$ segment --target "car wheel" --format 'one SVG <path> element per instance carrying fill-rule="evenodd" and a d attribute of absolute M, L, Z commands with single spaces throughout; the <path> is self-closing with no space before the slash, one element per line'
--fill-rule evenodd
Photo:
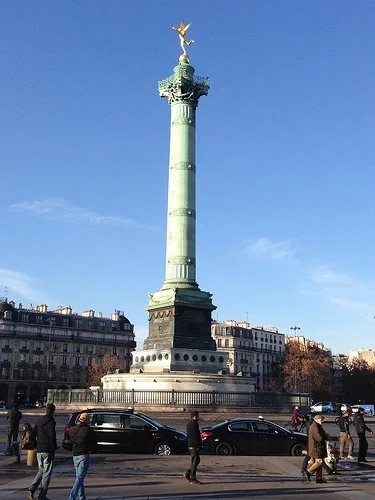
<path fill-rule="evenodd" d="M 232 455 L 234 454 L 234 450 L 231 444 L 227 443 L 228 442 L 224 442 L 222 443 L 221 443 L 217 446 L 215 451 L 216 455 L 228 455 L 226 456 Z"/>
<path fill-rule="evenodd" d="M 155 447 L 155 454 L 158 455 L 163 456 L 167 456 L 171 455 L 172 451 L 172 449 L 170 445 L 168 443 L 164 442 L 159 442 Z"/>
<path fill-rule="evenodd" d="M 291 455 L 294 456 L 302 456 L 304 451 L 306 451 L 306 447 L 302 444 L 300 443 L 296 443 L 291 449 Z"/>

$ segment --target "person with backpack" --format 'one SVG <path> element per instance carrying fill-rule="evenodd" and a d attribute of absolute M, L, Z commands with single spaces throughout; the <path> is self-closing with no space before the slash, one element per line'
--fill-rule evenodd
<path fill-rule="evenodd" d="M 350 412 L 347 408 L 343 414 L 338 418 L 337 423 L 339 427 L 340 431 L 340 446 L 339 459 L 345 459 L 344 452 L 345 448 L 345 444 L 348 443 L 348 454 L 347 459 L 354 460 L 353 453 L 354 446 L 354 442 L 350 434 L 350 428 L 351 422 L 349 418 Z"/>
<path fill-rule="evenodd" d="M 35 425 L 33 431 L 33 435 L 37 441 L 37 452 L 38 472 L 28 490 L 28 500 L 34 500 L 34 495 L 40 484 L 41 485 L 38 500 L 48 500 L 47 493 L 53 469 L 54 459 L 54 455 L 57 448 L 56 429 L 56 423 L 54 419 L 54 414 L 56 409 L 54 403 L 47 403 L 45 411 L 45 415 L 38 420 Z"/>
<path fill-rule="evenodd" d="M 90 463 L 90 452 L 94 451 L 97 444 L 95 433 L 89 425 L 89 417 L 88 413 L 82 413 L 78 419 L 77 425 L 73 426 L 69 431 L 69 436 L 73 446 L 73 459 L 76 475 L 76 479 L 69 496 L 69 500 L 82 500 L 86 499 L 84 484 L 84 479 L 88 472 Z"/>

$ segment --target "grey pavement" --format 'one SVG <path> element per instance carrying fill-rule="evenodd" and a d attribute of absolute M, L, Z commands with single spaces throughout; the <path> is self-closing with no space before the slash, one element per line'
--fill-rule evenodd
<path fill-rule="evenodd" d="M 87 500 L 147 500 L 165 499 L 169 500 L 232 499 L 270 500 L 275 498 L 289 500 L 309 500 L 319 495 L 321 499 L 338 500 L 375 500 L 375 462 L 363 465 L 351 462 L 340 462 L 340 475 L 326 477 L 328 483 L 319 485 L 302 480 L 300 472 L 302 457 L 243 457 L 239 456 L 221 457 L 202 455 L 202 460 L 198 470 L 198 478 L 202 481 L 203 485 L 191 485 L 182 476 L 189 463 L 189 455 L 162 457 L 150 455 L 93 455 L 90 472 L 85 481 Z M 2 456 L 0 460 L 0 499 L 27 499 L 27 489 L 36 471 L 36 467 L 17 466 L 12 464 L 14 459 Z M 74 479 L 74 474 L 71 459 L 67 454 L 61 452 L 56 455 L 56 464 L 48 493 L 48 497 L 52 500 L 67 498 Z"/>

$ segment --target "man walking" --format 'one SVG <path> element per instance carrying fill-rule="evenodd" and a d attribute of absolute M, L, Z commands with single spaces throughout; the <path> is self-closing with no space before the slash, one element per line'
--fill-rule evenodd
<path fill-rule="evenodd" d="M 77 424 L 70 429 L 69 434 L 73 447 L 73 461 L 76 473 L 76 479 L 70 494 L 69 500 L 86 500 L 84 484 L 84 479 L 88 471 L 90 462 L 90 453 L 96 446 L 97 442 L 95 434 L 92 428 L 88 425 L 89 421 L 89 417 L 88 413 L 83 413 L 79 416 Z"/>
<path fill-rule="evenodd" d="M 372 436 L 374 435 L 373 431 L 365 424 L 364 417 L 364 408 L 360 407 L 359 406 L 358 410 L 353 419 L 353 421 L 359 440 L 358 462 L 368 462 L 366 459 L 368 444 L 366 437 L 366 431 L 370 432 Z"/>
<path fill-rule="evenodd" d="M 200 431 L 198 423 L 199 417 L 199 411 L 192 411 L 191 414 L 190 419 L 187 425 L 187 430 L 188 446 L 191 457 L 191 465 L 189 469 L 185 472 L 184 477 L 192 484 L 198 485 L 202 483 L 196 478 L 196 471 L 198 466 L 200 462 L 200 450 L 202 446 Z"/>
<path fill-rule="evenodd" d="M 323 479 L 322 474 L 323 459 L 327 456 L 326 441 L 328 436 L 325 432 L 322 425 L 324 420 L 323 416 L 319 414 L 314 416 L 313 420 L 314 420 L 309 429 L 308 440 L 308 455 L 314 459 L 314 463 L 305 471 L 306 476 L 309 482 L 313 472 L 316 472 L 316 483 L 323 483 L 327 482 Z"/>
<path fill-rule="evenodd" d="M 338 422 L 339 427 L 340 431 L 340 459 L 345 459 L 344 452 L 345 448 L 345 444 L 348 443 L 348 454 L 347 459 L 354 460 L 353 453 L 354 443 L 352 438 L 350 434 L 350 427 L 351 423 L 349 419 L 349 414 L 350 414 L 349 410 L 345 410 L 342 416 L 339 417 Z"/>
<path fill-rule="evenodd" d="M 56 423 L 54 419 L 55 407 L 54 403 L 48 403 L 46 406 L 45 415 L 38 420 L 34 427 L 33 434 L 37 440 L 37 450 L 38 472 L 35 477 L 33 482 L 29 488 L 28 493 L 28 500 L 33 500 L 35 492 L 41 483 L 41 485 L 38 500 L 48 500 L 47 495 L 48 487 L 50 482 L 53 466 L 54 454 L 57 448 L 56 431 Z"/>
<path fill-rule="evenodd" d="M 11 409 L 8 411 L 7 416 L 8 429 L 7 430 L 7 448 L 5 452 L 6 455 L 11 455 L 13 451 L 13 443 L 18 441 L 19 427 L 19 423 L 22 418 L 22 413 L 18 409 L 17 404 L 12 404 Z"/>

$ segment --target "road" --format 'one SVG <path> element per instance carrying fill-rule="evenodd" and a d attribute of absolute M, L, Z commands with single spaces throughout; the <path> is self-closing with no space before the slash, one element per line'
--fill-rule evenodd
<path fill-rule="evenodd" d="M 203 455 L 198 471 L 198 476 L 203 484 L 198 486 L 190 485 L 181 475 L 190 463 L 187 455 L 164 457 L 149 455 L 118 455 L 103 454 L 93 455 L 89 474 L 86 480 L 87 500 L 162 500 L 238 499 L 255 500 L 283 500 L 313 500 L 318 493 L 321 500 L 375 500 L 375 466 L 374 439 L 369 439 L 371 449 L 368 457 L 370 461 L 367 465 L 346 461 L 339 461 L 339 475 L 327 477 L 327 484 L 319 485 L 302 480 L 300 472 L 302 457 L 222 457 Z M 0 499 L 22 500 L 26 498 L 26 491 L 36 471 L 35 467 L 18 466 L 13 464 L 14 458 L 0 455 Z M 56 463 L 48 496 L 52 500 L 67 498 L 74 479 L 71 454 L 61 449 L 56 453 Z M 188 414 L 175 415 L 165 413 L 151 415 L 156 419 L 179 429 L 185 429 Z M 211 425 L 222 418 L 216 414 L 203 414 L 200 426 Z M 56 414 L 58 434 L 61 439 L 68 415 Z M 338 427 L 331 421 L 324 423 L 328 433 L 338 436 Z M 35 422 L 41 412 L 25 413 L 23 421 Z M 0 417 L 0 435 L 4 444 L 5 439 L 6 423 L 5 418 Z M 268 415 L 269 420 L 283 422 L 287 420 L 284 415 Z M 369 426 L 375 427 L 375 421 L 368 420 Z"/>

